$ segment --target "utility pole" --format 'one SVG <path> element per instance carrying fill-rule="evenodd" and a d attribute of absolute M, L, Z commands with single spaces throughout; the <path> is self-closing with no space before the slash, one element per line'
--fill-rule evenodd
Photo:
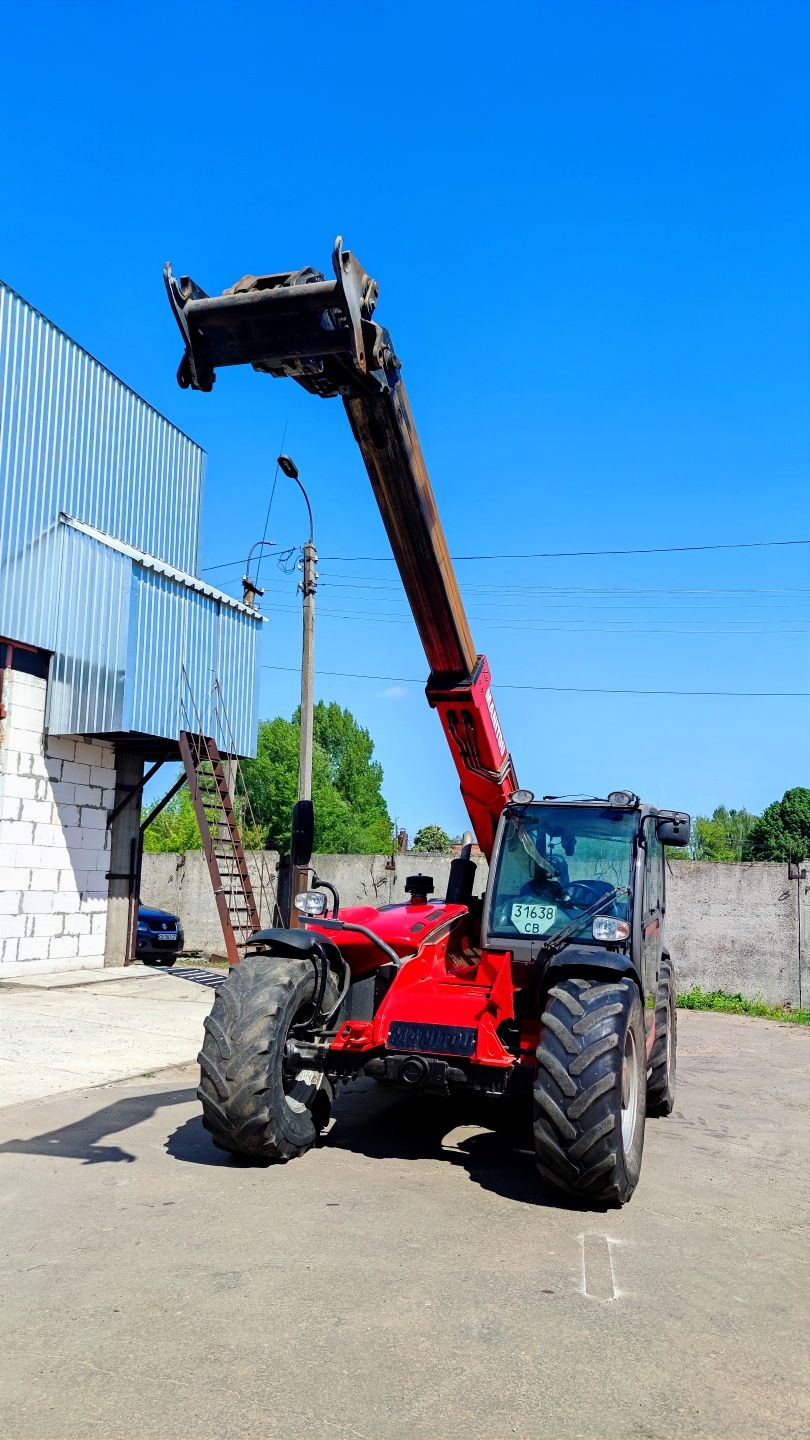
<path fill-rule="evenodd" d="M 313 754 L 315 599 L 317 584 L 317 555 L 314 539 L 313 515 L 308 495 L 299 478 L 298 468 L 292 458 L 282 454 L 277 461 L 283 472 L 297 483 L 305 499 L 309 518 L 309 537 L 303 549 L 303 573 L 300 587 L 303 598 L 302 652 L 298 794 L 299 812 L 302 808 L 301 801 L 311 808 Z M 306 864 L 294 855 L 291 888 L 290 925 L 295 929 L 299 922 L 294 903 L 295 897 L 309 887 L 310 855 L 306 854 Z"/>
<path fill-rule="evenodd" d="M 314 695 L 314 651 L 315 597 L 317 581 L 317 555 L 314 543 L 311 538 L 303 548 L 303 575 L 301 586 L 303 597 L 303 617 L 299 777 L 298 800 L 312 800 L 312 790 Z"/>

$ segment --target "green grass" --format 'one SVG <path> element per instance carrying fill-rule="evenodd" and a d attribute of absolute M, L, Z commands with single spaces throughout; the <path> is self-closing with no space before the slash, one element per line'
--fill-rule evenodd
<path fill-rule="evenodd" d="M 744 1015 L 806 1025 L 810 1025 L 810 1010 L 785 1007 L 770 1006 L 759 1000 L 751 1001 L 738 994 L 733 996 L 721 991 L 706 992 L 699 986 L 694 986 L 690 991 L 677 995 L 678 1008 Z"/>

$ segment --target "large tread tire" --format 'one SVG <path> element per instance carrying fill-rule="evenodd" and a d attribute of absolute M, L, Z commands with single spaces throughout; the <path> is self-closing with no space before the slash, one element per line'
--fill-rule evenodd
<path fill-rule="evenodd" d="M 255 1161 L 286 1161 L 302 1154 L 313 1145 L 329 1114 L 331 1092 L 325 1079 L 316 1090 L 309 1083 L 285 1088 L 283 1067 L 284 1051 L 291 1025 L 315 996 L 316 970 L 311 960 L 305 957 L 291 959 L 262 955 L 248 956 L 230 970 L 227 980 L 218 988 L 212 1011 L 205 1021 L 205 1038 L 198 1058 L 202 1072 L 197 1093 L 203 1107 L 203 1123 L 218 1147 Z M 330 975 L 324 1001 L 326 1005 L 337 1000 L 337 987 Z"/>
<path fill-rule="evenodd" d="M 541 1175 L 554 1187 L 589 1203 L 621 1205 L 630 1199 L 640 1176 L 646 1109 L 646 1061 L 644 1015 L 638 988 L 630 979 L 602 980 L 563 978 L 550 989 L 542 1019 L 534 1094 L 534 1133 L 537 1164 Z M 626 1146 L 623 1137 L 623 1072 L 626 1043 L 633 1055 L 627 1078 L 633 1087 L 635 1120 Z"/>
<path fill-rule="evenodd" d="M 670 1114 L 674 1105 L 677 1045 L 677 1021 L 676 988 L 674 969 L 670 956 L 663 956 L 659 970 L 655 1015 L 655 1039 L 650 1059 L 650 1072 L 647 1084 L 647 1114 L 658 1117 Z"/>

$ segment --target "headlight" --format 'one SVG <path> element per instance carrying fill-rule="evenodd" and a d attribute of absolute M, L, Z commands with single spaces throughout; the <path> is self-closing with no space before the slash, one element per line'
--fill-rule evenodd
<path fill-rule="evenodd" d="M 148 933 L 148 926 L 146 922 L 139 920 L 137 923 L 137 929 L 138 933 Z"/>
<path fill-rule="evenodd" d="M 608 804 L 623 807 L 633 807 L 639 805 L 639 798 L 634 792 L 624 791 L 614 791 L 609 793 L 607 798 Z"/>
<path fill-rule="evenodd" d="M 326 909 L 327 897 L 323 892 L 315 890 L 306 890 L 295 897 L 295 907 L 299 913 L 306 917 L 315 917 L 323 915 Z"/>
<path fill-rule="evenodd" d="M 630 935 L 630 926 L 628 922 L 607 916 L 598 916 L 593 919 L 592 934 L 594 939 L 604 942 L 614 942 L 628 939 Z"/>

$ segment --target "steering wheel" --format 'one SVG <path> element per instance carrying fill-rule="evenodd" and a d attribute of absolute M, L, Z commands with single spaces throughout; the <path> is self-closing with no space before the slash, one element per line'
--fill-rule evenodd
<path fill-rule="evenodd" d="M 583 910 L 595 904 L 614 887 L 604 881 L 579 881 L 569 883 L 568 891 L 572 903 Z M 617 897 L 601 913 L 613 916 L 617 915 L 615 901 Z"/>

